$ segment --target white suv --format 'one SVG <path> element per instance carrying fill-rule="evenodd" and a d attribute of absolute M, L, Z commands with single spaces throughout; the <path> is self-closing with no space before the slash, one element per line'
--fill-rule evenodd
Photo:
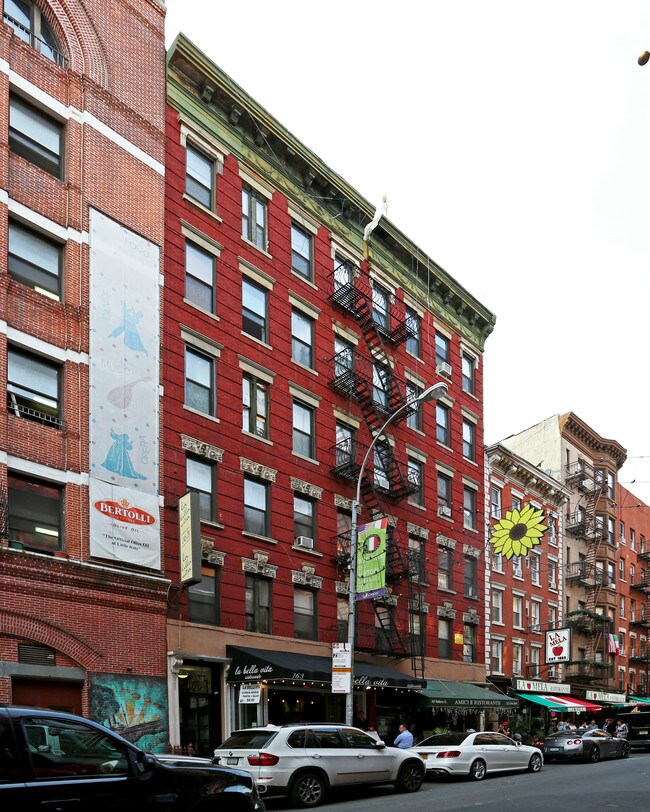
<path fill-rule="evenodd" d="M 214 752 L 215 760 L 219 765 L 248 770 L 255 779 L 260 793 L 264 795 L 288 795 L 294 804 L 301 807 L 314 807 L 322 803 L 329 789 L 348 785 L 393 783 L 401 792 L 414 792 L 420 790 L 425 774 L 424 762 L 415 751 L 389 747 L 360 730 L 349 726 L 327 723 L 305 723 L 276 727 L 250 728 L 236 731 Z"/>

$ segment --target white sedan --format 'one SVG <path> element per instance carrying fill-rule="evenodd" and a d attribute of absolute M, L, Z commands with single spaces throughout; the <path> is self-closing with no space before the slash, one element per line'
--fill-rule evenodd
<path fill-rule="evenodd" d="M 500 733 L 485 731 L 481 732 L 452 732 L 430 736 L 411 748 L 421 756 L 425 763 L 427 775 L 469 776 L 476 780 L 482 780 L 487 773 L 520 770 L 539 772 L 543 765 L 543 755 L 538 748 L 521 744 Z"/>

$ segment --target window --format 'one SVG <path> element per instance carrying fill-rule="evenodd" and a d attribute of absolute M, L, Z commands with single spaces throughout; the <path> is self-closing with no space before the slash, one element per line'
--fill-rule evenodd
<path fill-rule="evenodd" d="M 421 656 L 424 652 L 424 647 L 423 632 L 426 627 L 426 623 L 423 615 L 418 611 L 410 611 L 410 620 L 412 632 L 411 637 L 411 650 L 414 655 Z"/>
<path fill-rule="evenodd" d="M 61 367 L 29 353 L 10 346 L 8 350 L 7 365 L 7 398 L 8 410 L 17 416 L 63 429 L 62 410 L 60 401 L 61 375 Z"/>
<path fill-rule="evenodd" d="M 271 604 L 272 580 L 248 573 L 245 578 L 245 598 L 246 630 L 264 634 L 271 634 Z"/>
<path fill-rule="evenodd" d="M 267 290 L 246 279 L 242 279 L 242 328 L 243 332 L 265 343 L 268 343 L 267 322 Z"/>
<path fill-rule="evenodd" d="M 503 642 L 500 640 L 492 640 L 491 651 L 491 669 L 492 673 L 502 673 L 503 663 Z"/>
<path fill-rule="evenodd" d="M 451 621 L 448 619 L 438 618 L 438 657 L 442 659 L 452 659 L 452 636 Z"/>
<path fill-rule="evenodd" d="M 421 358 L 421 319 L 418 313 L 410 307 L 406 306 L 406 322 L 408 330 L 408 336 L 406 342 L 406 351 L 417 358 Z"/>
<path fill-rule="evenodd" d="M 267 244 L 267 227 L 266 223 L 267 215 L 267 201 L 262 195 L 250 186 L 243 185 L 242 192 L 242 236 L 247 240 L 262 250 L 266 252 Z"/>
<path fill-rule="evenodd" d="M 625 596 L 620 596 L 619 603 L 619 616 L 620 618 L 624 618 L 626 617 L 626 613 Z"/>
<path fill-rule="evenodd" d="M 503 557 L 501 553 L 492 553 L 492 572 L 504 573 L 503 566 Z"/>
<path fill-rule="evenodd" d="M 390 487 L 390 481 L 388 475 L 388 460 L 390 460 L 391 453 L 389 447 L 382 443 L 377 443 L 374 452 L 374 480 L 375 486 L 385 491 L 389 491 Z"/>
<path fill-rule="evenodd" d="M 412 580 L 416 581 L 424 579 L 425 567 L 425 549 L 423 539 L 409 535 L 408 540 L 408 562 L 409 570 Z"/>
<path fill-rule="evenodd" d="M 244 482 L 244 531 L 262 536 L 269 536 L 269 521 L 268 484 L 246 476 Z"/>
<path fill-rule="evenodd" d="M 390 331 L 390 295 L 387 290 L 374 281 L 372 289 L 373 319 L 376 326 L 385 332 Z"/>
<path fill-rule="evenodd" d="M 8 271 L 10 276 L 25 285 L 41 293 L 57 300 L 61 298 L 61 271 L 62 247 L 58 244 L 17 223 L 10 222 L 8 237 Z"/>
<path fill-rule="evenodd" d="M 607 585 L 611 587 L 616 587 L 616 568 L 614 562 L 607 562 Z"/>
<path fill-rule="evenodd" d="M 440 333 L 436 333 L 435 342 L 436 366 L 440 365 L 442 363 L 449 363 L 450 355 L 450 342 L 448 338 Z"/>
<path fill-rule="evenodd" d="M 530 605 L 531 617 L 531 631 L 538 632 L 540 631 L 540 618 L 541 604 L 537 601 L 531 601 Z"/>
<path fill-rule="evenodd" d="M 452 478 L 443 473 L 438 472 L 437 477 L 437 487 L 438 509 L 439 514 L 451 517 L 452 501 L 451 497 L 452 489 Z"/>
<path fill-rule="evenodd" d="M 463 662 L 476 662 L 476 626 L 472 624 L 464 624 L 463 631 Z"/>
<path fill-rule="evenodd" d="M 196 148 L 188 144 L 186 148 L 186 194 L 209 210 L 214 208 L 214 188 L 215 166 L 214 161 Z"/>
<path fill-rule="evenodd" d="M 518 595 L 513 595 L 513 626 L 519 628 L 523 627 L 523 598 Z"/>
<path fill-rule="evenodd" d="M 292 270 L 306 279 L 311 280 L 313 275 L 312 268 L 312 258 L 313 254 L 312 243 L 312 235 L 297 224 L 292 223 L 291 228 Z"/>
<path fill-rule="evenodd" d="M 464 354 L 462 356 L 462 390 L 473 395 L 475 392 L 475 359 L 471 356 Z"/>
<path fill-rule="evenodd" d="M 634 529 L 630 528 L 629 532 L 630 536 L 630 549 L 632 550 L 636 550 L 636 534 Z"/>
<path fill-rule="evenodd" d="M 516 510 L 520 511 L 521 509 L 521 498 L 517 496 L 513 495 L 512 496 L 512 510 Z"/>
<path fill-rule="evenodd" d="M 44 114 L 17 98 L 12 96 L 10 100 L 9 135 L 9 142 L 10 148 L 13 152 L 58 178 L 62 177 L 62 126 Z"/>
<path fill-rule="evenodd" d="M 464 567 L 464 597 L 475 598 L 477 597 L 477 561 L 475 557 L 471 556 L 465 556 Z"/>
<path fill-rule="evenodd" d="M 523 645 L 519 643 L 513 643 L 512 649 L 513 667 L 513 674 L 521 675 L 523 672 Z"/>
<path fill-rule="evenodd" d="M 292 311 L 292 360 L 306 367 L 313 368 L 314 363 L 313 354 L 314 332 L 314 320 L 294 308 Z"/>
<path fill-rule="evenodd" d="M 541 649 L 533 645 L 531 648 L 531 670 L 530 668 L 532 678 L 538 678 L 540 674 Z"/>
<path fill-rule="evenodd" d="M 450 432 L 450 408 L 445 404 L 437 400 L 436 407 L 436 441 L 448 447 L 451 447 Z"/>
<path fill-rule="evenodd" d="M 619 521 L 619 537 L 620 543 L 624 545 L 626 544 L 625 529 L 625 525 L 623 521 Z"/>
<path fill-rule="evenodd" d="M 395 630 L 394 607 L 377 603 L 375 610 L 375 646 L 378 651 L 387 652 L 391 651 L 393 644 L 392 642 Z"/>
<path fill-rule="evenodd" d="M 373 398 L 375 406 L 386 411 L 388 410 L 388 394 L 390 387 L 390 374 L 388 370 L 381 365 L 375 363 L 373 366 Z"/>
<path fill-rule="evenodd" d="M 354 266 L 350 261 L 337 254 L 334 260 L 334 291 L 336 292 L 353 284 L 354 274 Z"/>
<path fill-rule="evenodd" d="M 188 586 L 188 613 L 189 621 L 209 625 L 220 626 L 219 568 L 209 570 L 204 568 L 201 582 Z"/>
<path fill-rule="evenodd" d="M 540 586 L 540 558 L 539 554 L 531 553 L 530 556 L 531 582 L 533 585 Z"/>
<path fill-rule="evenodd" d="M 513 576 L 516 578 L 522 579 L 523 577 L 522 565 L 520 556 L 513 556 L 511 560 L 512 562 L 512 566 Z"/>
<path fill-rule="evenodd" d="M 13 28 L 19 38 L 30 45 L 44 56 L 59 65 L 65 66 L 65 59 L 62 53 L 61 48 L 50 26 L 40 10 L 39 6 L 30 0 L 4 0 L 4 18 L 6 23 Z"/>
<path fill-rule="evenodd" d="M 464 527 L 466 528 L 475 530 L 477 525 L 476 522 L 476 491 L 473 489 L 466 486 L 464 488 L 463 506 L 464 514 Z"/>
<path fill-rule="evenodd" d="M 556 627 L 557 621 L 557 608 L 555 605 L 549 604 L 549 628 L 552 629 Z"/>
<path fill-rule="evenodd" d="M 422 432 L 422 405 L 419 403 L 413 407 L 413 411 L 407 414 L 406 424 L 411 428 Z M 406 398 L 407 402 L 415 402 L 422 392 L 422 388 L 413 382 L 406 382 Z"/>
<path fill-rule="evenodd" d="M 314 428 L 314 408 L 295 400 L 293 402 L 293 452 L 307 458 L 313 459 L 315 455 Z"/>
<path fill-rule="evenodd" d="M 615 500 L 615 475 L 609 471 L 607 474 L 607 495 L 610 500 Z"/>
<path fill-rule="evenodd" d="M 452 590 L 452 554 L 450 550 L 441 547 L 439 548 L 438 561 L 438 588 L 448 590 Z"/>
<path fill-rule="evenodd" d="M 629 572 L 630 582 L 633 585 L 635 582 L 635 566 L 634 564 L 630 564 Z"/>
<path fill-rule="evenodd" d="M 336 422 L 336 467 L 348 470 L 356 460 L 355 441 L 355 432 L 353 428 L 344 423 Z"/>
<path fill-rule="evenodd" d="M 491 607 L 492 605 L 491 619 L 493 623 L 503 624 L 503 594 L 502 590 L 492 589 L 491 598 Z"/>
<path fill-rule="evenodd" d="M 500 488 L 492 484 L 491 489 L 491 515 L 493 518 L 500 519 L 501 517 L 501 511 L 502 493 Z"/>
<path fill-rule="evenodd" d="M 215 282 L 216 258 L 187 240 L 185 250 L 185 297 L 191 303 L 210 313 L 214 313 L 216 308 Z"/>
<path fill-rule="evenodd" d="M 243 417 L 243 431 L 268 439 L 268 434 L 269 423 L 268 419 L 269 399 L 269 384 L 248 373 L 244 373 L 242 379 Z"/>
<path fill-rule="evenodd" d="M 215 359 L 187 345 L 185 351 L 185 405 L 202 413 L 212 416 L 216 415 L 216 390 Z"/>
<path fill-rule="evenodd" d="M 63 489 L 55 485 L 9 472 L 8 477 L 8 536 L 10 541 L 20 543 L 26 548 L 45 552 L 63 549 L 62 518 Z"/>
<path fill-rule="evenodd" d="M 336 378 L 348 376 L 354 369 L 354 346 L 349 342 L 336 336 L 334 346 L 335 355 L 334 360 L 334 370 Z"/>
<path fill-rule="evenodd" d="M 316 536 L 315 503 L 313 500 L 294 494 L 294 539 L 301 537 L 306 537 L 312 539 L 315 548 Z"/>
<path fill-rule="evenodd" d="M 187 456 L 186 461 L 186 485 L 188 490 L 195 492 L 199 495 L 199 513 L 201 520 L 214 521 L 216 514 L 215 483 L 215 466 L 211 463 Z"/>
<path fill-rule="evenodd" d="M 413 488 L 414 490 L 409 499 L 410 503 L 422 507 L 424 504 L 424 488 L 423 465 L 419 460 L 408 459 L 407 466 L 407 475 L 409 486 Z"/>
<path fill-rule="evenodd" d="M 558 586 L 557 579 L 557 575 L 558 565 L 556 560 L 548 558 L 548 588 L 551 590 L 556 590 Z"/>
<path fill-rule="evenodd" d="M 318 632 L 316 606 L 316 601 L 317 593 L 313 590 L 296 587 L 294 589 L 294 634 L 296 639 L 313 640 L 318 640 Z"/>

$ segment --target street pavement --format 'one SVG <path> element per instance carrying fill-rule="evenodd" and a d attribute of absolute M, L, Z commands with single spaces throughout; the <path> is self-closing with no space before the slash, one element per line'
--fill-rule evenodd
<path fill-rule="evenodd" d="M 478 782 L 470 779 L 427 779 L 421 790 L 414 794 L 399 794 L 392 787 L 348 788 L 333 793 L 322 808 L 330 812 L 378 812 L 394 812 L 398 809 L 410 812 L 449 812 L 478 808 L 483 812 L 508 812 L 512 810 L 530 812 L 589 812 L 620 809 L 626 812 L 648 812 L 650 808 L 650 753 L 634 752 L 629 759 L 604 761 L 597 764 L 569 763 L 554 763 L 546 765 L 539 774 L 524 773 L 496 774 Z M 285 798 L 265 799 L 268 812 L 281 812 L 294 809 Z"/>

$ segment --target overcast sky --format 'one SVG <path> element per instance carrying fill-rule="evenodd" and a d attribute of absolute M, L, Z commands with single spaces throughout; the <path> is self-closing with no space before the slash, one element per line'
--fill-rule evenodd
<path fill-rule="evenodd" d="M 298 138 L 375 205 L 388 194 L 388 218 L 497 316 L 497 324 L 485 347 L 485 440 L 492 443 L 554 414 L 574 411 L 602 436 L 619 441 L 629 452 L 619 480 L 650 505 L 650 389 L 648 367 L 650 236 L 650 64 L 639 68 L 636 57 L 650 46 L 650 4 L 645 0 L 409 0 L 247 1 L 241 4 L 202 0 L 167 0 L 167 43 L 182 32 Z"/>

